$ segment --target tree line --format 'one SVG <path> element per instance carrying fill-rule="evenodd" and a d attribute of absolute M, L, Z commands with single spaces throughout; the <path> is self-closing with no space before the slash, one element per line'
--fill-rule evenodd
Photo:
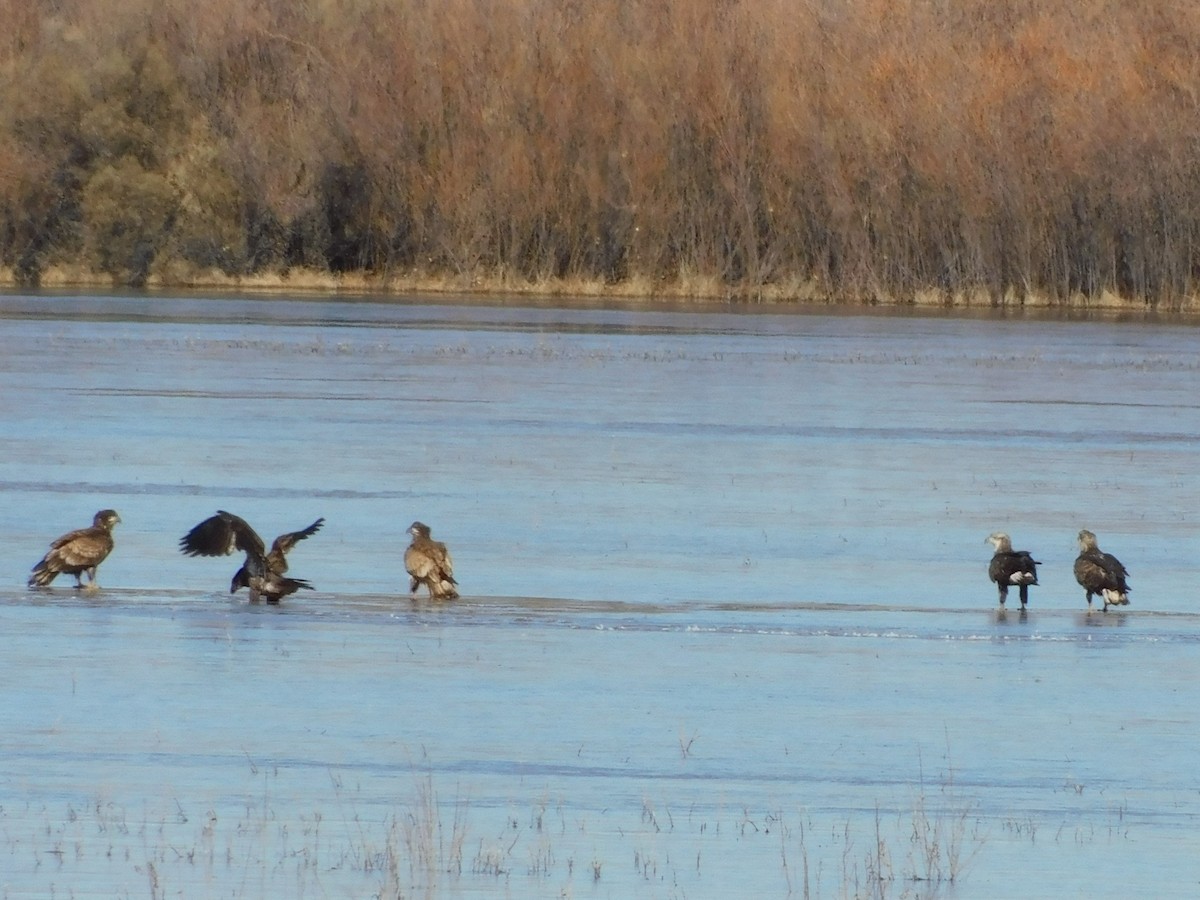
<path fill-rule="evenodd" d="M 21 283 L 34 284 L 55 266 L 77 266 L 131 286 L 208 270 L 238 277 L 303 269 L 377 276 L 411 273 L 534 284 L 575 279 L 667 290 L 698 278 L 736 296 L 789 295 L 861 301 L 977 295 L 993 302 L 1063 301 L 1114 294 L 1136 303 L 1178 305 L 1196 292 L 1200 245 L 1200 6 L 1148 0 L 625 0 L 0 0 L 0 261 Z"/>

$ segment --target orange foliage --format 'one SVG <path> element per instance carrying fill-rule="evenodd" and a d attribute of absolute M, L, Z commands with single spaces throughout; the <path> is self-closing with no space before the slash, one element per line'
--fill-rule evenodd
<path fill-rule="evenodd" d="M 164 267 L 182 262 L 243 272 L 311 264 L 337 271 L 411 269 L 532 279 L 559 276 L 660 281 L 699 275 L 751 293 L 766 284 L 809 284 L 838 297 L 986 290 L 996 296 L 1114 291 L 1156 302 L 1194 292 L 1200 242 L 1200 194 L 1195 149 L 1200 143 L 1200 10 L 1166 0 L 1051 0 L 1044 2 L 877 0 L 833 4 L 817 0 L 316 0 L 211 0 L 0 0 L 1 87 L 0 259 L 33 280 L 42 266 L 64 261 L 95 265 L 96 209 L 115 216 L 127 191 L 113 173 L 158 186 L 164 207 L 183 211 L 130 253 Z"/>

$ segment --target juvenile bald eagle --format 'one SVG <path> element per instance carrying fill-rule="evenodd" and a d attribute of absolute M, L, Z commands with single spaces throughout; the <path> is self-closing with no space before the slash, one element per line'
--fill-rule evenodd
<path fill-rule="evenodd" d="M 1031 585 L 1038 585 L 1036 568 L 1039 564 L 1028 551 L 1013 551 L 1009 534 L 1002 532 L 995 532 L 985 540 L 993 545 L 995 551 L 988 570 L 990 579 L 997 584 L 1001 608 L 1005 604 L 1009 587 L 1018 585 L 1021 606 L 1024 610 L 1028 601 L 1028 590 Z"/>
<path fill-rule="evenodd" d="M 111 552 L 114 546 L 112 530 L 121 520 L 116 510 L 104 509 L 94 515 L 92 526 L 67 533 L 53 541 L 44 557 L 33 569 L 28 581 L 29 587 L 46 587 L 60 574 L 75 575 L 77 588 L 83 588 L 82 575 L 86 573 L 89 579 L 88 589 L 98 589 L 96 578 L 97 568 Z"/>
<path fill-rule="evenodd" d="M 444 543 L 432 540 L 430 527 L 416 520 L 406 532 L 412 536 L 412 540 L 404 555 L 405 568 L 411 577 L 410 592 L 414 597 L 421 584 L 426 585 L 431 600 L 452 600 L 459 596 L 455 587 L 457 583 L 453 576 L 453 564 L 451 556 Z"/>
<path fill-rule="evenodd" d="M 216 514 L 193 527 L 179 542 L 181 552 L 189 556 L 208 556 L 213 557 L 232 554 L 235 549 L 245 552 L 245 561 L 232 578 L 230 592 L 234 593 L 244 587 L 249 589 L 251 603 L 264 599 L 269 603 L 275 603 L 300 589 L 313 589 L 307 580 L 283 577 L 288 570 L 286 555 L 297 543 L 318 531 L 325 520 L 320 517 L 305 529 L 280 535 L 274 541 L 268 553 L 264 541 L 244 519 L 220 509 Z"/>
<path fill-rule="evenodd" d="M 1098 594 L 1103 598 L 1105 612 L 1109 606 L 1129 605 L 1128 595 L 1130 590 L 1127 583 L 1128 572 L 1116 557 L 1099 549 L 1095 534 L 1085 529 L 1079 532 L 1078 540 L 1081 551 L 1074 564 L 1074 573 L 1077 581 L 1085 589 L 1087 605 L 1091 608 L 1093 595 Z"/>

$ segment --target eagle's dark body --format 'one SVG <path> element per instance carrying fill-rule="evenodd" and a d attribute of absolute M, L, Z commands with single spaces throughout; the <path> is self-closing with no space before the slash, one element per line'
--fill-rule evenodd
<path fill-rule="evenodd" d="M 1100 595 L 1104 602 L 1104 612 L 1110 606 L 1129 605 L 1128 571 L 1114 555 L 1099 550 L 1095 534 L 1085 529 L 1080 532 L 1078 537 L 1080 553 L 1074 564 L 1074 573 L 1077 581 L 1085 589 L 1087 605 L 1091 608 L 1093 595 Z"/>
<path fill-rule="evenodd" d="M 75 575 L 77 588 L 83 587 L 82 575 L 86 573 L 89 579 L 88 589 L 98 589 L 96 578 L 97 568 L 111 552 L 114 546 L 113 529 L 121 520 L 115 510 L 106 509 L 95 513 L 92 526 L 68 532 L 55 540 L 41 561 L 34 567 L 28 580 L 29 587 L 47 587 L 60 574 Z"/>
<path fill-rule="evenodd" d="M 228 555 L 239 549 L 245 554 L 245 561 L 232 578 L 229 592 L 233 593 L 242 588 L 249 588 L 251 603 L 264 599 L 270 603 L 275 603 L 300 589 L 313 589 L 307 580 L 285 577 L 289 567 L 285 555 L 300 541 L 312 535 L 321 528 L 325 519 L 319 518 L 305 529 L 280 535 L 274 541 L 268 553 L 263 540 L 244 519 L 220 509 L 217 514 L 196 525 L 180 541 L 180 551 L 189 556 L 217 556 Z"/>
<path fill-rule="evenodd" d="M 1022 609 L 1027 606 L 1029 586 L 1038 584 L 1036 567 L 1040 564 L 1028 551 L 1013 551 L 1010 536 L 1002 532 L 995 532 L 986 539 L 992 543 L 995 551 L 989 566 L 989 578 L 998 586 L 1000 606 L 1004 607 L 1009 587 L 1017 585 Z"/>
<path fill-rule="evenodd" d="M 431 600 L 451 600 L 459 597 L 456 587 L 457 583 L 453 576 L 453 564 L 451 556 L 444 543 L 432 540 L 429 526 L 417 521 L 412 524 L 408 530 L 412 540 L 404 555 L 405 568 L 410 576 L 410 592 L 414 597 L 421 584 L 426 586 Z"/>

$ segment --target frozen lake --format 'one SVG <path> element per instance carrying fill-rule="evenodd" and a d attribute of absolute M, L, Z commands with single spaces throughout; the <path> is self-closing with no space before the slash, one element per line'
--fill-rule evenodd
<path fill-rule="evenodd" d="M 0 897 L 931 897 L 1194 897 L 1200 890 L 1200 729 L 1200 612 L 1195 601 L 1200 330 L 1173 323 L 829 313 L 626 311 L 363 300 L 0 296 L 0 820 Z M 291 571 L 318 588 L 267 608 L 226 593 L 237 559 L 185 559 L 177 538 L 219 507 L 246 517 L 267 539 L 325 516 L 326 527 L 292 552 Z M 25 578 L 52 538 L 111 505 L 123 516 L 97 593 L 26 591 Z M 446 607 L 410 602 L 400 556 L 416 517 L 451 546 L 464 599 Z M 1131 569 L 1131 607 L 1089 616 L 1070 569 L 1083 526 Z M 1000 528 L 1044 563 L 1028 615 L 998 615 L 984 537 Z"/>

